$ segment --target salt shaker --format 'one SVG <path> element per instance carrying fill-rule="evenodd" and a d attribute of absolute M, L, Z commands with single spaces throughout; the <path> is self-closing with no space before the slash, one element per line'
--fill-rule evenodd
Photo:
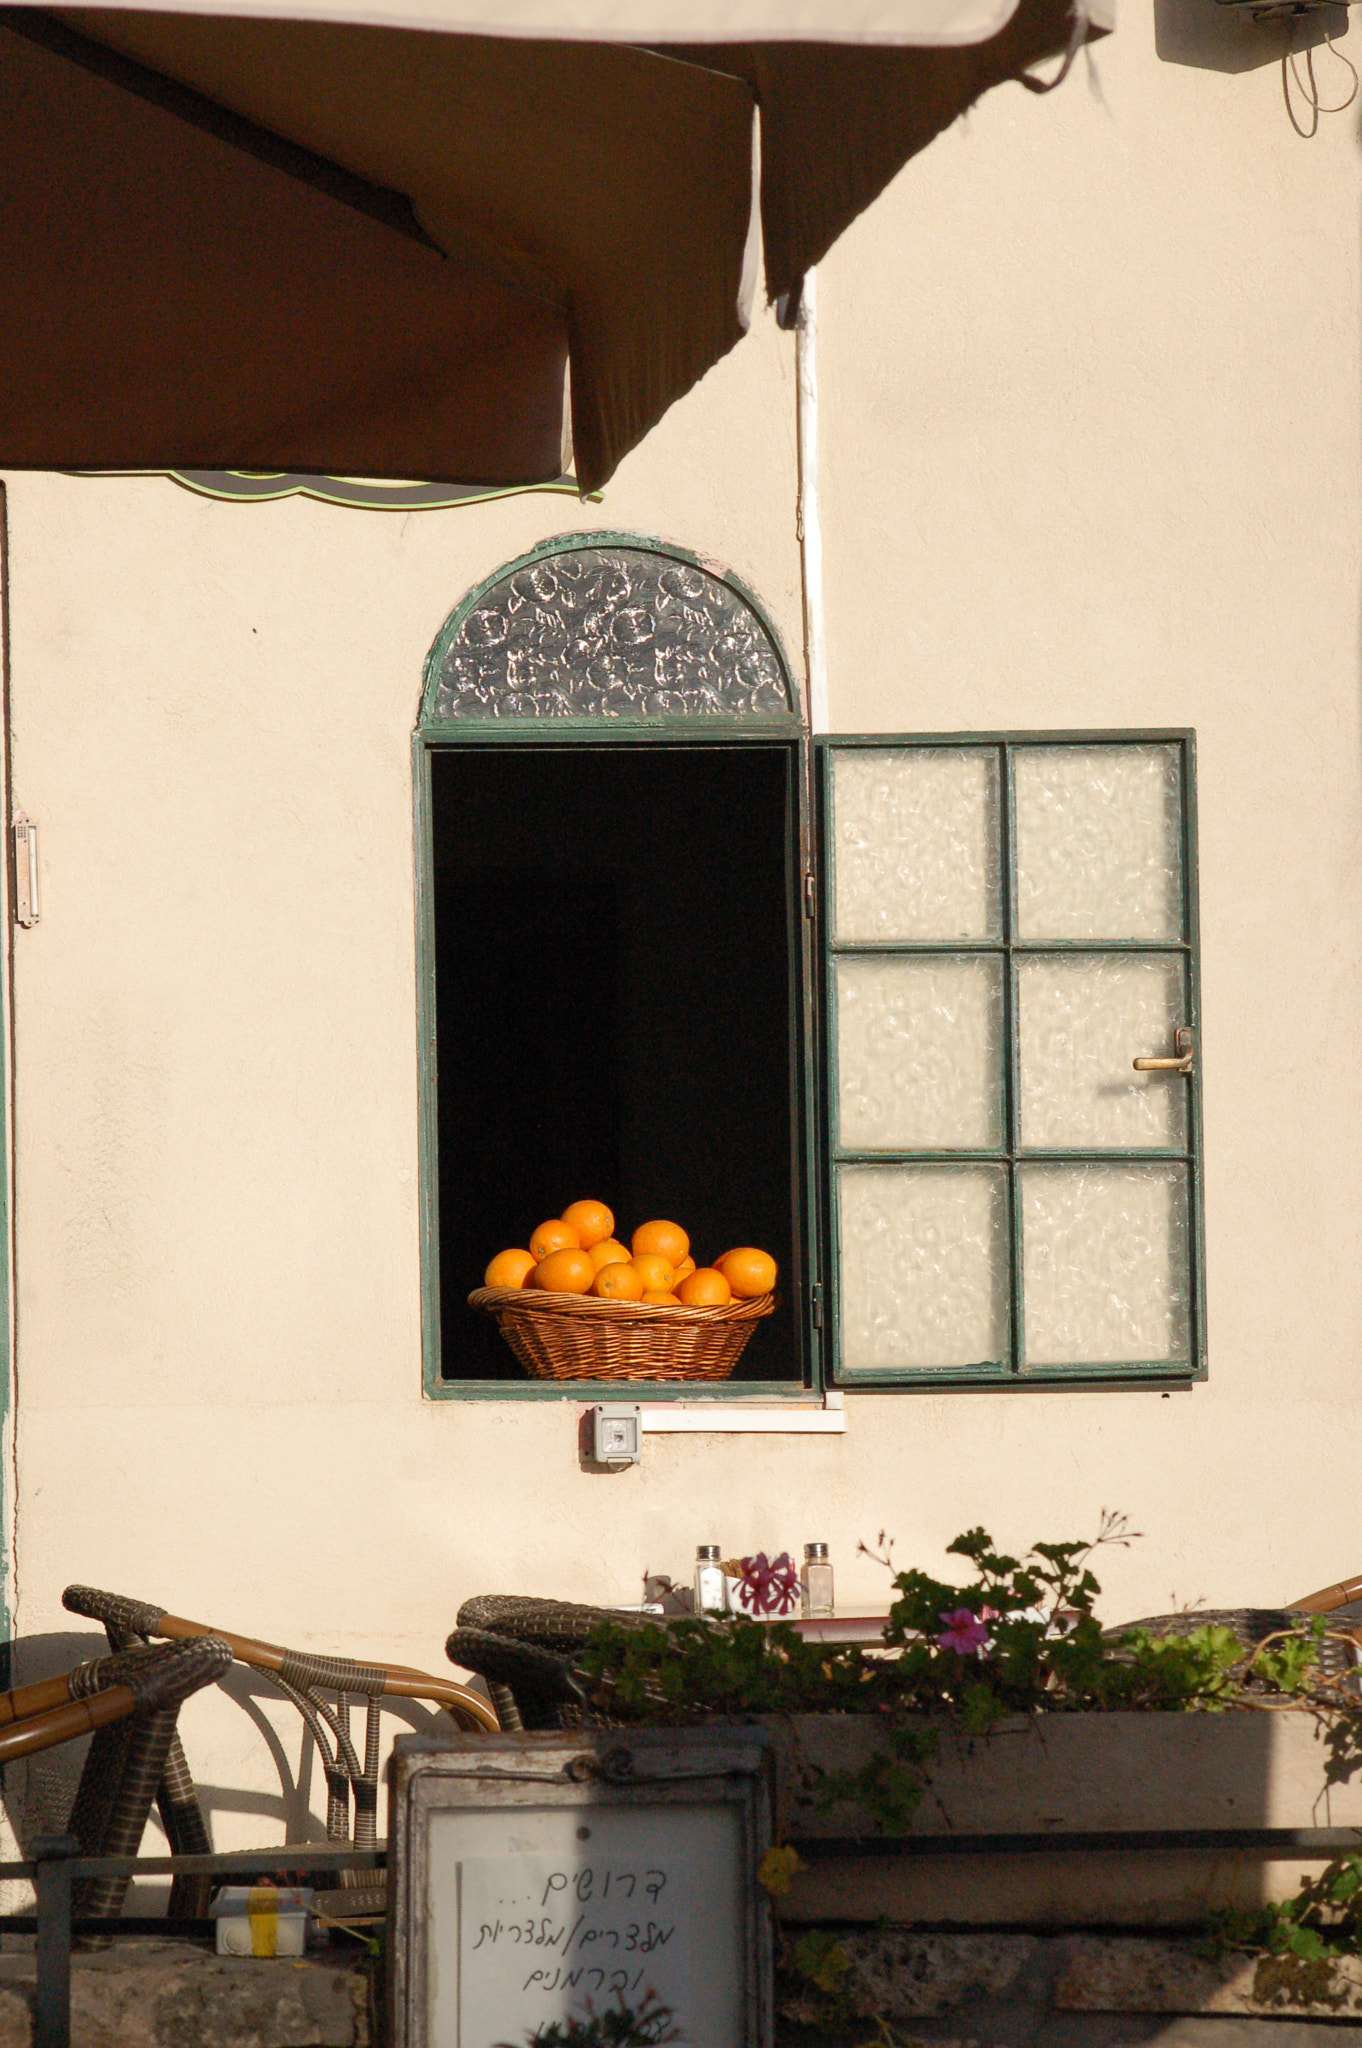
<path fill-rule="evenodd" d="M 726 1585 L 721 1563 L 720 1547 L 715 1544 L 697 1545 L 694 1587 L 695 1587 L 695 1613 L 723 1613 L 726 1608 Z"/>
<path fill-rule="evenodd" d="M 834 1607 L 833 1569 L 828 1557 L 828 1546 L 826 1542 L 811 1542 L 804 1545 L 804 1563 L 801 1574 L 802 1614 L 805 1618 L 833 1616 Z"/>

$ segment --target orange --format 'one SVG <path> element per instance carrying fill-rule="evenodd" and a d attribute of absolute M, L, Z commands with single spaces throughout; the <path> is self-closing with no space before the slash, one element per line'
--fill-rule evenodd
<path fill-rule="evenodd" d="M 613 1237 L 608 1237 L 586 1248 L 595 1268 L 599 1272 L 604 1266 L 618 1262 L 628 1262 L 630 1255 L 629 1249 Z"/>
<path fill-rule="evenodd" d="M 731 1300 L 732 1290 L 729 1282 L 723 1273 L 711 1268 L 700 1268 L 677 1284 L 678 1299 L 685 1305 L 693 1307 L 724 1306 Z"/>
<path fill-rule="evenodd" d="M 777 1274 L 776 1262 L 765 1252 L 753 1247 L 739 1247 L 726 1255 L 719 1268 L 730 1285 L 733 1295 L 741 1299 L 749 1299 L 770 1292 L 774 1286 Z"/>
<path fill-rule="evenodd" d="M 588 1255 L 576 1247 L 564 1247 L 551 1251 L 536 1267 L 529 1284 L 536 1288 L 554 1293 L 585 1294 L 596 1277 Z"/>
<path fill-rule="evenodd" d="M 645 1289 L 641 1297 L 644 1302 L 656 1304 L 680 1305 L 678 1296 L 669 1290 L 663 1289 Z"/>
<path fill-rule="evenodd" d="M 675 1267 L 674 1286 L 682 1280 L 697 1271 L 695 1259 L 688 1255 Z"/>
<path fill-rule="evenodd" d="M 636 1301 L 642 1297 L 643 1285 L 641 1277 L 628 1262 L 616 1262 L 602 1267 L 596 1271 L 591 1291 L 595 1296 L 605 1299 Z"/>
<path fill-rule="evenodd" d="M 573 1225 L 561 1219 L 549 1219 L 538 1227 L 529 1239 L 529 1248 L 534 1254 L 537 1261 L 541 1261 L 554 1251 L 561 1249 L 580 1250 L 579 1234 Z"/>
<path fill-rule="evenodd" d="M 634 1269 L 640 1276 L 644 1289 L 670 1290 L 674 1279 L 674 1269 L 672 1264 L 665 1256 L 644 1253 L 635 1255 L 630 1262 Z"/>
<path fill-rule="evenodd" d="M 687 1233 L 677 1224 L 662 1219 L 642 1223 L 634 1232 L 630 1245 L 634 1254 L 657 1254 L 670 1261 L 674 1266 L 686 1257 L 689 1251 L 689 1239 Z"/>
<path fill-rule="evenodd" d="M 496 1255 L 487 1267 L 484 1277 L 484 1285 L 493 1288 L 518 1288 L 523 1286 L 537 1263 L 533 1254 L 523 1249 L 508 1249 Z"/>
<path fill-rule="evenodd" d="M 615 1221 L 612 1211 L 603 1203 L 596 1200 L 580 1200 L 569 1205 L 563 1213 L 562 1221 L 576 1229 L 582 1249 L 589 1250 L 597 1243 L 611 1238 Z"/>

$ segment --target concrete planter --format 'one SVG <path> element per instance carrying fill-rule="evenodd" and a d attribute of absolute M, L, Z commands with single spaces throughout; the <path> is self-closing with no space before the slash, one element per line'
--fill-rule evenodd
<path fill-rule="evenodd" d="M 1296 1891 L 1304 1873 L 1320 1870 L 1339 1846 L 1244 1843 L 1197 1850 L 1168 1845 L 1065 1846 L 1066 1837 L 1196 1830 L 1357 1830 L 1362 1847 L 1362 1778 L 1332 1788 L 1326 1784 L 1327 1731 L 1308 1710 L 1203 1713 L 1058 1715 L 1004 1723 L 986 1738 L 963 1739 L 945 1722 L 909 1842 L 874 1836 L 872 1818 L 852 1805 L 817 1808 L 819 1771 L 858 1769 L 884 1748 L 884 1726 L 872 1717 L 810 1716 L 772 1724 L 778 1754 L 780 1823 L 784 1837 L 799 1843 L 809 1868 L 797 1876 L 781 1913 L 787 1921 L 888 1921 L 894 1924 L 1187 1925 L 1224 1906 L 1251 1907 Z M 997 1838 L 983 1853 L 954 1853 L 935 1847 L 953 1836 Z M 1008 1836 L 1054 1837 L 1055 1849 L 1008 1850 Z M 931 1854 L 912 1847 L 926 1836 L 934 1842 Z"/>

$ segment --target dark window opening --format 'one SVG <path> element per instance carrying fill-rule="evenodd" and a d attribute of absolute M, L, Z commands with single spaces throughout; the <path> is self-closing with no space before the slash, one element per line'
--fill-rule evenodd
<path fill-rule="evenodd" d="M 666 1216 L 685 1226 L 701 1263 L 742 1242 L 767 1248 L 780 1264 L 779 1310 L 759 1326 L 739 1368 L 743 1381 L 798 1379 L 802 1367 L 792 1301 L 798 1288 L 800 1231 L 794 1097 L 798 1076 L 792 923 L 796 748 L 752 744 L 437 748 L 432 758 L 442 1377 L 448 1381 L 523 1380 L 524 1373 L 496 1330 L 466 1305 L 489 1259 L 575 1199 L 595 1195 L 611 1204 L 621 1237 L 646 1218 Z"/>

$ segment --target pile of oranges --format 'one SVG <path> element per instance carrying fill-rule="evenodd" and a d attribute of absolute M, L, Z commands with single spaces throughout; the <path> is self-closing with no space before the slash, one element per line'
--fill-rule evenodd
<path fill-rule="evenodd" d="M 589 1295 L 608 1300 L 703 1307 L 725 1306 L 733 1299 L 751 1299 L 770 1292 L 776 1281 L 777 1263 L 765 1252 L 753 1247 L 737 1247 L 705 1267 L 696 1266 L 687 1233 L 677 1224 L 662 1219 L 645 1222 L 634 1231 L 628 1248 L 614 1236 L 615 1218 L 607 1205 L 594 1199 L 574 1202 L 559 1217 L 543 1222 L 530 1237 L 528 1249 L 511 1248 L 500 1253 L 489 1263 L 483 1280 L 489 1288 L 533 1288 L 560 1294 Z"/>

